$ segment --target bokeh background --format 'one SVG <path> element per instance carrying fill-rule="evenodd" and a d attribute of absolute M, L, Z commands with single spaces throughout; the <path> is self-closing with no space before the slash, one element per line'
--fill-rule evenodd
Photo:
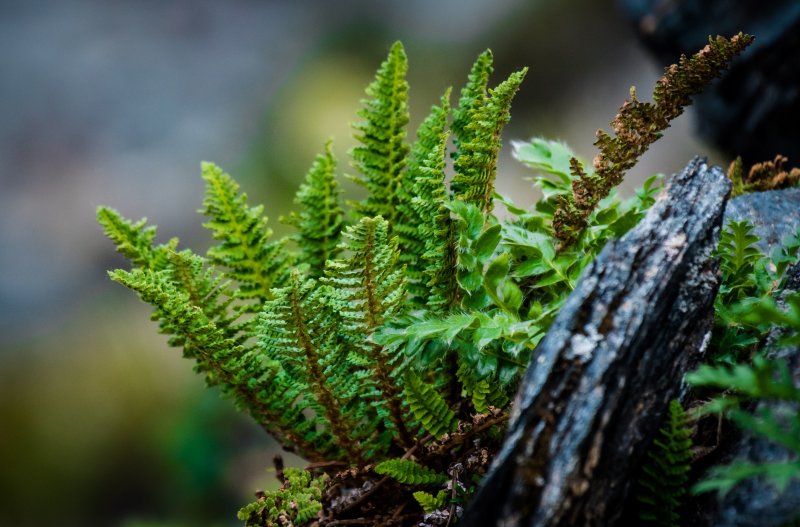
<path fill-rule="evenodd" d="M 592 158 L 594 130 L 606 126 L 634 84 L 643 98 L 661 72 L 640 47 L 613 0 L 497 0 L 311 1 L 191 0 L 167 2 L 148 0 L 0 0 L 0 515 L 0 527 L 59 526 L 237 526 L 235 514 L 257 489 L 271 486 L 272 441 L 204 384 L 149 320 L 149 309 L 106 277 L 105 270 L 125 265 L 93 220 L 96 205 L 111 205 L 130 218 L 149 217 L 164 239 L 175 236 L 202 253 L 211 243 L 196 212 L 202 200 L 201 160 L 214 161 L 236 176 L 254 202 L 263 202 L 277 235 L 286 231 L 276 219 L 290 211 L 293 192 L 325 140 L 333 136 L 341 174 L 351 172 L 345 153 L 353 144 L 349 127 L 368 82 L 393 41 L 404 41 L 410 61 L 412 126 L 420 121 L 448 85 L 459 89 L 475 56 L 489 46 L 496 54 L 496 82 L 525 64 L 532 68 L 516 100 L 504 141 L 541 136 L 565 140 L 584 157 Z M 719 157 L 693 137 L 690 117 L 681 117 L 630 175 L 628 190 L 650 173 L 677 171 L 696 153 Z M 507 148 L 501 160 L 497 186 L 520 204 L 532 203 L 536 195 Z"/>

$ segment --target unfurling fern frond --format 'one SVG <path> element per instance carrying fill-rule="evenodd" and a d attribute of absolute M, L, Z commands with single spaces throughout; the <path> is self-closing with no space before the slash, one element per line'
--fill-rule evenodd
<path fill-rule="evenodd" d="M 178 241 L 175 237 L 166 244 L 155 246 L 156 226 L 146 226 L 146 218 L 134 223 L 122 217 L 117 210 L 107 207 L 98 207 L 96 216 L 105 233 L 115 244 L 119 252 L 129 259 L 133 266 L 148 268 L 155 270 L 162 270 L 168 265 L 169 253 L 176 249 Z"/>
<path fill-rule="evenodd" d="M 673 400 L 669 406 L 667 422 L 659 431 L 658 437 L 654 440 L 647 454 L 647 458 L 639 481 L 640 491 L 637 497 L 641 507 L 640 518 L 648 525 L 663 527 L 677 527 L 682 525 L 680 521 L 681 516 L 680 511 L 684 497 L 687 491 L 686 487 L 692 454 L 691 428 L 688 424 L 688 418 L 679 401 Z"/>
<path fill-rule="evenodd" d="M 425 384 L 412 370 L 405 375 L 405 397 L 412 413 L 426 431 L 431 434 L 437 439 L 441 438 L 444 434 L 453 430 L 456 424 L 456 419 L 446 402 L 431 385 Z"/>
<path fill-rule="evenodd" d="M 445 483 L 449 478 L 445 475 L 439 473 L 428 467 L 419 464 L 411 460 L 405 459 L 389 459 L 376 465 L 374 469 L 376 473 L 389 476 L 401 483 L 411 485 L 440 485 Z"/>
<path fill-rule="evenodd" d="M 263 215 L 263 206 L 247 207 L 247 195 L 239 192 L 239 184 L 213 163 L 202 163 L 202 175 L 206 183 L 206 193 L 201 213 L 211 218 L 203 225 L 211 230 L 215 239 L 221 242 L 208 250 L 208 256 L 215 265 L 223 266 L 228 269 L 227 275 L 239 283 L 237 297 L 251 301 L 251 311 L 257 311 L 257 303 L 271 298 L 270 288 L 282 285 L 288 275 L 289 261 L 286 254 L 284 240 L 270 241 L 272 231 L 267 226 L 267 220 Z"/>
<path fill-rule="evenodd" d="M 635 89 L 631 88 L 630 99 L 625 102 L 612 122 L 614 137 L 602 130 L 598 131 L 595 143 L 600 152 L 594 159 L 592 169 L 588 170 L 575 158 L 572 164 L 572 193 L 561 198 L 553 219 L 553 229 L 556 236 L 566 246 L 571 245 L 585 228 L 588 217 L 602 199 L 621 182 L 625 172 L 632 167 L 653 142 L 660 138 L 672 120 L 681 115 L 685 107 L 691 103 L 691 98 L 698 93 L 724 70 L 733 58 L 744 50 L 752 42 L 753 37 L 740 33 L 729 40 L 720 36 L 710 40 L 705 48 L 691 57 L 682 56 L 679 62 L 667 68 L 663 77 L 658 80 L 653 95 L 652 104 L 637 100 Z"/>
<path fill-rule="evenodd" d="M 488 89 L 488 94 L 480 105 L 474 107 L 469 110 L 469 122 L 465 127 L 469 138 L 459 144 L 459 153 L 454 165 L 456 173 L 451 184 L 451 189 L 456 199 L 474 204 L 485 212 L 491 212 L 498 156 L 501 145 L 501 132 L 510 119 L 511 102 L 527 72 L 527 67 L 517 72 L 511 74 L 509 78 L 493 89 Z"/>
<path fill-rule="evenodd" d="M 308 471 L 292 468 L 286 468 L 284 472 L 285 481 L 281 488 L 275 491 L 270 491 L 259 493 L 258 499 L 244 507 L 238 512 L 238 518 L 245 522 L 245 527 L 279 527 L 291 525 L 306 525 L 314 519 L 322 509 L 323 490 L 328 476 L 315 477 Z"/>
<path fill-rule="evenodd" d="M 406 76 L 408 66 L 406 54 L 401 43 L 397 41 L 391 48 L 388 56 L 379 69 L 373 82 L 367 87 L 366 94 L 371 98 L 363 101 L 364 107 L 358 114 L 364 121 L 355 123 L 356 139 L 362 144 L 350 150 L 353 165 L 360 173 L 354 180 L 369 191 L 369 196 L 364 200 L 353 205 L 360 216 L 382 216 L 393 225 L 395 219 L 399 189 L 409 148 L 405 141 L 405 127 L 409 120 L 408 103 L 408 87 Z"/>
<path fill-rule="evenodd" d="M 341 190 L 335 176 L 336 165 L 330 141 L 325 144 L 325 153 L 318 156 L 306 176 L 306 181 L 297 192 L 294 203 L 301 208 L 300 212 L 291 214 L 285 221 L 298 229 L 297 234 L 293 237 L 301 251 L 296 263 L 309 265 L 309 276 L 316 278 L 322 276 L 326 260 L 333 258 L 338 252 L 344 214 L 340 201 Z"/>

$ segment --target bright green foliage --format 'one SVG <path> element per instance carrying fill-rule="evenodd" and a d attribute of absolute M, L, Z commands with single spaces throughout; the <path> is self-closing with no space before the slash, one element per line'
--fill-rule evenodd
<path fill-rule="evenodd" d="M 411 411 L 416 419 L 427 432 L 433 435 L 435 439 L 440 439 L 442 435 L 453 430 L 456 424 L 455 415 L 448 407 L 446 402 L 431 385 L 425 383 L 412 371 L 408 371 L 406 379 L 406 397 Z"/>
<path fill-rule="evenodd" d="M 575 189 L 575 157 L 564 144 L 538 139 L 516 146 L 515 156 L 541 174 L 535 180 L 545 196 L 531 208 L 521 208 L 493 191 L 502 128 L 509 121 L 509 107 L 526 71 L 516 72 L 494 89 L 487 88 L 493 60 L 488 50 L 477 59 L 455 110 L 449 110 L 449 89 L 421 126 L 412 149 L 404 144 L 408 114 L 405 52 L 397 42 L 378 71 L 355 128 L 360 145 L 351 151 L 352 163 L 369 195 L 352 208 L 353 224 L 345 227 L 330 143 L 313 164 L 295 200 L 301 211 L 287 217 L 297 234 L 274 241 L 261 207 L 250 207 L 236 182 L 213 164 L 202 165 L 207 188 L 202 211 L 218 244 L 204 258 L 177 248 L 177 240 L 154 246 L 155 228 L 125 220 L 111 209 L 98 209 L 98 220 L 134 268 L 112 272 L 112 278 L 133 290 L 154 308 L 153 318 L 203 374 L 287 448 L 324 467 L 357 467 L 339 474 L 343 487 L 374 477 L 364 463 L 376 463 L 375 471 L 399 482 L 394 486 L 410 498 L 413 485 L 442 485 L 450 480 L 455 494 L 418 494 L 417 499 L 429 511 L 469 497 L 482 469 L 449 478 L 438 471 L 455 463 L 464 466 L 470 449 L 457 441 L 493 444 L 518 379 L 535 354 L 535 349 L 586 266 L 610 239 L 623 235 L 642 218 L 658 190 L 658 177 L 650 178 L 636 196 L 623 202 L 611 192 L 584 216 L 580 235 L 566 245 L 556 229 L 557 210 Z M 289 476 L 285 487 L 244 508 L 240 516 L 250 525 L 307 525 L 317 517 L 323 483 L 300 471 Z M 771 280 L 794 261 L 800 240 L 772 257 Z M 456 145 L 453 182 L 448 189 L 446 160 L 450 130 Z M 361 509 L 347 511 L 350 519 L 374 513 L 375 505 L 367 496 Z M 494 200 L 503 204 L 510 216 L 502 221 L 492 214 Z M 484 429 L 474 425 L 488 414 L 493 421 Z"/>
<path fill-rule="evenodd" d="M 421 307 L 427 306 L 446 309 L 454 303 L 457 289 L 453 277 L 455 265 L 455 241 L 453 226 L 447 206 L 448 192 L 445 182 L 445 162 L 448 136 L 447 123 L 450 89 L 442 97 L 441 106 L 434 106 L 430 114 L 422 123 L 417 134 L 417 140 L 411 150 L 407 169 L 404 174 L 404 186 L 399 190 L 398 221 L 394 226 L 401 251 L 400 262 L 406 265 L 409 292 L 414 303 Z"/>
<path fill-rule="evenodd" d="M 227 267 L 229 277 L 239 282 L 237 297 L 251 301 L 250 310 L 258 310 L 258 302 L 271 298 L 270 288 L 282 284 L 287 276 L 290 262 L 286 257 L 285 240 L 269 241 L 272 231 L 266 226 L 267 220 L 263 215 L 263 206 L 247 207 L 247 194 L 239 194 L 239 185 L 218 167 L 210 163 L 202 163 L 202 175 L 206 183 L 206 195 L 201 212 L 210 218 L 204 226 L 211 230 L 215 239 L 221 242 L 209 250 L 208 255 L 213 264 Z"/>
<path fill-rule="evenodd" d="M 688 476 L 692 454 L 691 428 L 688 423 L 688 418 L 679 401 L 673 400 L 670 404 L 665 426 L 659 430 L 659 434 L 649 449 L 646 462 L 642 469 L 642 475 L 639 481 L 640 489 L 637 497 L 640 504 L 640 519 L 647 525 L 653 525 L 661 527 L 677 527 L 682 525 L 680 511 L 687 488 Z"/>
<path fill-rule="evenodd" d="M 322 510 L 322 496 L 327 477 L 314 477 L 307 471 L 290 468 L 286 468 L 285 473 L 285 484 L 278 490 L 261 493 L 260 497 L 254 502 L 242 508 L 238 513 L 238 518 L 245 522 L 245 527 L 278 527 L 292 525 L 305 525 L 318 517 L 318 513 Z"/>
<path fill-rule="evenodd" d="M 401 483 L 411 485 L 441 485 L 447 481 L 447 476 L 439 473 L 429 468 L 407 459 L 390 459 L 377 464 L 374 469 L 376 473 L 389 476 Z"/>
<path fill-rule="evenodd" d="M 714 387 L 724 390 L 724 394 L 716 398 L 702 408 L 701 414 L 721 412 L 741 428 L 757 436 L 761 436 L 784 447 L 793 454 L 793 459 L 783 462 L 756 464 L 740 461 L 727 465 L 713 467 L 705 479 L 692 488 L 695 493 L 718 491 L 723 494 L 745 479 L 753 477 L 763 477 L 781 492 L 792 479 L 800 478 L 800 414 L 797 409 L 800 404 L 800 390 L 795 385 L 791 375 L 784 361 L 770 361 L 756 355 L 751 365 L 739 364 L 733 367 L 706 365 L 686 377 L 691 385 Z M 800 295 L 795 295 L 792 330 L 795 338 L 800 327 L 799 321 Z M 773 401 L 772 405 L 761 404 L 751 411 L 748 404 L 753 401 Z M 780 325 L 781 321 L 773 321 Z"/>
<path fill-rule="evenodd" d="M 484 103 L 487 92 L 489 78 L 493 71 L 493 56 L 491 51 L 486 49 L 475 61 L 468 76 L 468 81 L 461 91 L 458 106 L 453 113 L 452 129 L 454 134 L 454 142 L 457 150 L 452 154 L 455 160 L 462 151 L 462 144 L 467 143 L 475 139 L 475 129 L 469 126 L 473 117 Z"/>
<path fill-rule="evenodd" d="M 118 251 L 128 258 L 134 266 L 145 267 L 155 270 L 162 270 L 168 266 L 169 253 L 176 249 L 178 240 L 173 238 L 168 244 L 154 246 L 156 231 L 156 226 L 146 226 L 146 218 L 134 223 L 122 217 L 116 210 L 106 207 L 97 207 L 97 220 L 102 226 L 107 237 L 115 243 Z"/>
<path fill-rule="evenodd" d="M 382 64 L 373 83 L 368 86 L 366 93 L 371 99 L 363 101 L 364 107 L 358 114 L 364 121 L 355 123 L 356 139 L 362 144 L 350 151 L 354 167 L 361 173 L 353 179 L 369 191 L 369 195 L 365 200 L 355 204 L 355 210 L 361 216 L 382 216 L 393 225 L 396 216 L 398 197 L 409 147 L 405 142 L 405 127 L 409 121 L 408 102 L 408 85 L 405 78 L 408 67 L 407 59 L 402 43 L 396 42 L 391 48 L 387 59 Z"/>
<path fill-rule="evenodd" d="M 314 400 L 314 407 L 318 412 L 317 426 L 322 429 L 329 429 L 335 443 L 354 461 L 364 461 L 364 450 L 369 448 L 368 438 L 372 430 L 364 405 L 353 399 L 357 394 L 348 369 L 342 366 L 346 353 L 336 335 L 337 319 L 325 303 L 313 279 L 304 280 L 296 270 L 290 277 L 288 287 L 274 290 L 275 298 L 266 302 L 260 317 L 258 332 L 260 336 L 260 347 L 269 358 L 280 362 L 290 374 Z"/>
<path fill-rule="evenodd" d="M 278 362 L 263 362 L 254 351 L 230 336 L 224 327 L 219 327 L 206 315 L 201 307 L 192 303 L 190 295 L 177 288 L 166 273 L 137 268 L 129 272 L 119 270 L 109 273 L 112 279 L 137 292 L 142 300 L 156 308 L 152 318 L 159 321 L 161 331 L 172 336 L 170 345 L 183 348 L 185 357 L 196 360 L 196 370 L 205 374 L 208 385 L 220 387 L 225 395 L 232 397 L 240 409 L 247 410 L 268 431 L 284 442 L 289 447 L 293 446 L 311 457 L 316 453 L 327 456 L 326 444 L 331 442 L 316 431 L 314 425 L 302 412 L 308 405 L 291 405 L 302 394 L 297 385 L 288 378 Z"/>
<path fill-rule="evenodd" d="M 456 199 L 476 205 L 482 211 L 491 212 L 493 205 L 494 183 L 496 176 L 498 154 L 501 146 L 501 132 L 510 119 L 510 109 L 511 103 L 527 72 L 527 67 L 510 75 L 508 79 L 484 95 L 476 92 L 474 102 L 467 112 L 468 123 L 464 127 L 466 138 L 459 136 L 458 155 L 454 164 L 456 173 L 450 185 Z"/>
<path fill-rule="evenodd" d="M 292 214 L 285 221 L 297 228 L 298 232 L 293 238 L 301 249 L 297 264 L 308 264 L 309 274 L 314 277 L 322 276 L 326 261 L 337 255 L 344 214 L 340 201 L 341 190 L 335 176 L 336 163 L 331 148 L 332 144 L 330 140 L 325 146 L 325 153 L 318 156 L 306 176 L 306 181 L 297 192 L 294 203 L 301 208 L 300 213 Z"/>
<path fill-rule="evenodd" d="M 382 396 L 374 402 L 379 414 L 387 426 L 398 434 L 401 444 L 410 445 L 411 439 L 403 417 L 401 389 L 395 378 L 401 356 L 389 354 L 378 345 L 370 341 L 371 336 L 389 318 L 400 314 L 405 302 L 405 294 L 403 269 L 398 266 L 398 252 L 396 239 L 389 236 L 389 223 L 379 216 L 375 218 L 362 218 L 360 222 L 345 229 L 343 249 L 352 256 L 348 259 L 329 262 L 324 283 L 330 286 L 331 305 L 341 318 L 341 324 L 338 329 L 339 335 L 349 349 L 348 360 L 365 367 L 362 380 L 368 384 L 374 384 L 374 389 Z"/>
<path fill-rule="evenodd" d="M 755 245 L 758 239 L 752 232 L 753 225 L 746 221 L 728 221 L 721 234 L 718 250 L 722 278 L 719 293 L 715 300 L 716 326 L 713 335 L 714 347 L 719 351 L 714 360 L 732 363 L 748 353 L 766 334 L 770 326 L 766 324 L 759 325 L 746 315 L 753 303 L 759 304 L 762 300 L 779 295 L 785 286 L 786 271 L 790 265 L 800 261 L 800 236 L 796 234 L 783 240 L 783 245 L 775 248 L 770 256 L 764 254 Z"/>
<path fill-rule="evenodd" d="M 448 499 L 448 493 L 444 490 L 440 490 L 436 496 L 423 491 L 417 491 L 412 494 L 423 509 L 425 513 L 430 513 L 443 508 L 447 505 Z"/>

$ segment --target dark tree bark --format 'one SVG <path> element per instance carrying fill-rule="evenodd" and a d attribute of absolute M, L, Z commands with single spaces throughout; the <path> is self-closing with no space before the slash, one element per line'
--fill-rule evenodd
<path fill-rule="evenodd" d="M 717 264 L 712 254 L 716 246 L 730 185 L 720 169 L 696 158 L 670 179 L 667 189 L 637 227 L 618 241 L 609 243 L 584 273 L 544 339 L 540 343 L 515 400 L 506 441 L 463 520 L 464 527 L 511 526 L 565 526 L 613 525 L 619 518 L 646 446 L 662 421 L 669 400 L 679 395 L 683 374 L 696 363 L 708 343 L 713 315 L 712 303 L 718 288 Z"/>

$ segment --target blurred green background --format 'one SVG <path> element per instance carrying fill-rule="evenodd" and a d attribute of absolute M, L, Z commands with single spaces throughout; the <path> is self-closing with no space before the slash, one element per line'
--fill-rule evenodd
<path fill-rule="evenodd" d="M 192 1 L 1 0 L 0 11 L 0 332 L 0 526 L 195 526 L 238 525 L 234 514 L 257 490 L 271 485 L 272 440 L 204 385 L 148 319 L 149 310 L 130 293 L 107 279 L 105 270 L 125 265 L 93 221 L 97 204 L 113 206 L 130 218 L 150 217 L 164 239 L 178 234 L 184 244 L 203 252 L 211 242 L 195 212 L 202 200 L 199 161 L 215 161 L 237 177 L 254 202 L 264 202 L 274 231 L 286 232 L 276 219 L 290 211 L 292 195 L 317 151 L 333 136 L 341 174 L 350 171 L 345 153 L 353 143 L 349 128 L 366 85 L 394 39 L 404 41 L 410 60 L 412 126 L 420 121 L 447 86 L 460 87 L 475 56 L 489 46 L 496 53 L 496 82 L 525 64 L 532 68 L 515 102 L 505 142 L 540 135 L 567 140 L 583 157 L 592 158 L 594 130 L 606 126 L 634 83 L 644 97 L 659 74 L 640 48 L 611 0 L 267 1 Z M 645 158 L 626 184 L 629 188 L 652 172 L 676 172 L 692 155 L 710 150 L 692 139 L 690 120 L 683 116 Z M 498 187 L 522 205 L 536 196 L 506 148 L 501 160 Z"/>

